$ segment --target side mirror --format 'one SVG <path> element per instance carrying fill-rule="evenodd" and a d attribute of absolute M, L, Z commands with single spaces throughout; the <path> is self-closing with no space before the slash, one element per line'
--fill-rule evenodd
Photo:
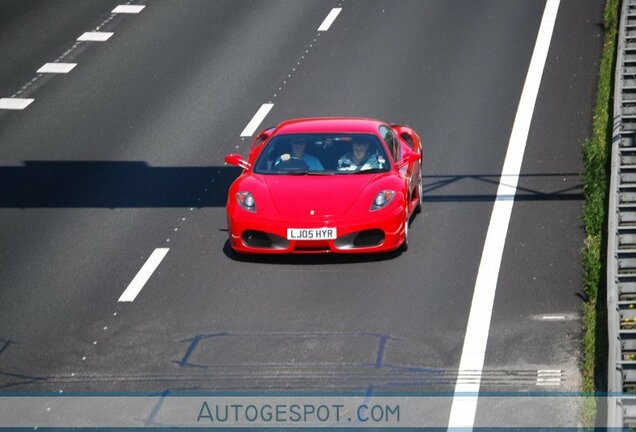
<path fill-rule="evenodd" d="M 397 162 L 397 168 L 401 168 L 409 164 L 420 161 L 421 159 L 421 155 L 415 152 L 405 152 L 401 160 Z"/>
<path fill-rule="evenodd" d="M 225 156 L 225 162 L 230 165 L 237 166 L 244 169 L 248 169 L 251 165 L 239 154 L 230 154 Z"/>

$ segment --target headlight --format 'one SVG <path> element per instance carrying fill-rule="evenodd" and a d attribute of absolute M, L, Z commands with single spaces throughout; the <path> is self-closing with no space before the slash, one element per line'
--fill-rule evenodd
<path fill-rule="evenodd" d="M 246 210 L 253 212 L 257 212 L 256 211 L 255 201 L 253 195 L 249 192 L 238 192 L 236 195 L 236 199 L 239 205 Z"/>
<path fill-rule="evenodd" d="M 395 196 L 395 191 L 391 190 L 383 190 L 377 194 L 370 207 L 370 211 L 374 211 L 383 208 L 391 202 Z"/>

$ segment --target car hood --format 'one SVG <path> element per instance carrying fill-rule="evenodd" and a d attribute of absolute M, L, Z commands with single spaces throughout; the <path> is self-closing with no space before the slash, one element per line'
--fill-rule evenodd
<path fill-rule="evenodd" d="M 262 176 L 269 190 L 271 198 L 277 211 L 281 216 L 290 217 L 304 217 L 311 216 L 313 211 L 313 216 L 336 216 L 344 214 L 351 208 L 364 189 L 376 176 L 372 175 L 337 175 L 329 176 L 307 175 L 290 176 L 286 175 Z"/>

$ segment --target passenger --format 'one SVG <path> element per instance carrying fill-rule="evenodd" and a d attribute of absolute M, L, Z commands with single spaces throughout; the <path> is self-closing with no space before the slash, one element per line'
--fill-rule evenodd
<path fill-rule="evenodd" d="M 287 153 L 283 154 L 279 157 L 278 157 L 274 163 L 274 168 L 280 163 L 288 160 L 292 157 L 304 160 L 311 171 L 322 171 L 324 168 L 319 159 L 309 154 L 305 153 L 305 150 L 307 145 L 307 141 L 305 137 L 293 137 L 290 142 L 291 146 L 291 154 Z"/>
<path fill-rule="evenodd" d="M 355 138 L 352 144 L 352 152 L 341 156 L 338 161 L 337 168 L 340 171 L 360 171 L 378 168 L 383 168 L 384 158 L 379 158 L 374 154 L 369 154 L 369 143 Z"/>

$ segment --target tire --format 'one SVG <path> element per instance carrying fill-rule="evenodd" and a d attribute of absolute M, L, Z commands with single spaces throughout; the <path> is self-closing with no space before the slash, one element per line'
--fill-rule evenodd
<path fill-rule="evenodd" d="M 415 214 L 420 214 L 422 211 L 422 200 L 423 202 L 422 195 L 423 187 L 421 179 L 418 188 L 418 203 L 415 208 L 414 211 Z"/>
<path fill-rule="evenodd" d="M 399 250 L 401 252 L 405 252 L 407 251 L 409 246 L 408 241 L 409 222 L 408 213 L 405 220 L 405 237 L 403 243 L 400 245 Z"/>

